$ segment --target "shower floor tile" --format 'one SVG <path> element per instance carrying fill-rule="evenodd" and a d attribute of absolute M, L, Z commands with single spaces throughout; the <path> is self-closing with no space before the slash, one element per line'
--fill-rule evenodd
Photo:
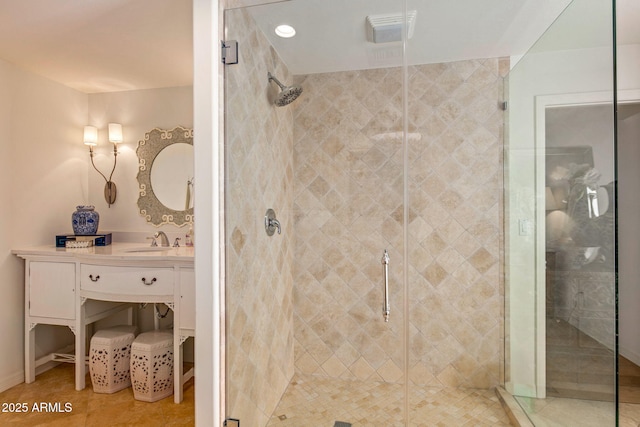
<path fill-rule="evenodd" d="M 401 384 L 334 379 L 308 376 L 296 376 L 291 382 L 269 422 L 267 427 L 332 427 L 337 420 L 350 423 L 355 427 L 385 427 L 402 426 L 404 406 L 403 396 L 404 388 Z M 511 425 L 493 390 L 419 388 L 412 386 L 410 390 L 410 427 L 440 426 L 507 426 Z"/>

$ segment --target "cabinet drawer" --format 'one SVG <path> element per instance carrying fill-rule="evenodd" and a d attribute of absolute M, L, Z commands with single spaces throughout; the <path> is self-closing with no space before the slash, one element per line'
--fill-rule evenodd
<path fill-rule="evenodd" d="M 171 268 L 151 268 L 106 266 L 82 264 L 80 268 L 81 274 L 80 284 L 81 290 L 111 294 L 124 295 L 173 295 L 174 270 Z"/>

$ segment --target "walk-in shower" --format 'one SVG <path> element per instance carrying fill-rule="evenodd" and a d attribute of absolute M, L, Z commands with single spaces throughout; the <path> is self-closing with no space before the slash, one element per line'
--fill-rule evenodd
<path fill-rule="evenodd" d="M 378 0 L 374 1 L 294 0 L 226 10 L 224 35 L 241 47 L 239 64 L 225 66 L 225 138 L 226 414 L 247 425 L 265 427 L 352 425 L 392 426 L 455 425 L 510 425 L 493 390 L 499 387 L 531 400 L 520 402 L 533 413 L 544 384 L 544 330 L 537 321 L 545 292 L 544 237 L 544 151 L 537 143 L 541 125 L 532 121 L 549 95 L 581 90 L 561 80 L 544 87 L 545 67 L 532 66 L 533 51 L 514 64 L 543 32 L 524 35 L 524 23 L 557 16 L 570 1 L 541 9 L 536 1 L 464 1 L 453 10 L 447 1 Z M 365 17 L 389 14 L 405 16 L 409 10 L 414 22 L 412 38 L 390 43 L 368 42 Z M 548 52 L 550 64 L 564 64 L 578 53 L 537 43 L 538 52 Z M 605 21 L 607 0 L 574 0 Z M 265 235 L 264 211 L 277 211 L 281 234 Z M 570 27 L 548 33 L 582 35 L 580 24 L 591 21 L 569 16 Z M 278 39 L 272 26 L 282 23 L 294 25 L 296 38 Z M 575 318 L 584 311 L 582 305 L 570 313 L 559 313 L 558 319 Z M 616 410 L 610 401 L 601 410 L 610 417 Z M 588 76 L 593 68 L 586 64 L 575 75 Z M 582 287 L 580 301 L 591 302 L 589 291 Z M 273 93 L 276 83 L 281 91 L 274 97 L 254 95 Z M 600 376 L 615 379 L 614 369 Z"/>

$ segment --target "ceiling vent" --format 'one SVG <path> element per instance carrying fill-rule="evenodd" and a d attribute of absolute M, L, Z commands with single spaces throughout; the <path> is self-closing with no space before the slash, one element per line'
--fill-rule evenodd
<path fill-rule="evenodd" d="M 375 43 L 386 43 L 402 41 L 402 33 L 404 21 L 404 13 L 398 13 L 396 14 L 391 14 L 373 15 L 367 16 L 366 21 L 367 41 Z M 408 26 L 407 39 L 412 38 L 414 30 L 417 11 L 407 11 L 407 22 Z"/>

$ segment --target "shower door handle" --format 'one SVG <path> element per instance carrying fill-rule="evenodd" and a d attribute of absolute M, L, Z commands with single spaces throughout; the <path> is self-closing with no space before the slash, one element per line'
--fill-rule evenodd
<path fill-rule="evenodd" d="M 390 258 L 387 250 L 385 248 L 381 262 L 383 266 L 384 283 L 383 294 L 383 313 L 384 321 L 387 322 L 389 321 L 390 310 L 389 297 L 389 277 L 388 270 Z"/>

